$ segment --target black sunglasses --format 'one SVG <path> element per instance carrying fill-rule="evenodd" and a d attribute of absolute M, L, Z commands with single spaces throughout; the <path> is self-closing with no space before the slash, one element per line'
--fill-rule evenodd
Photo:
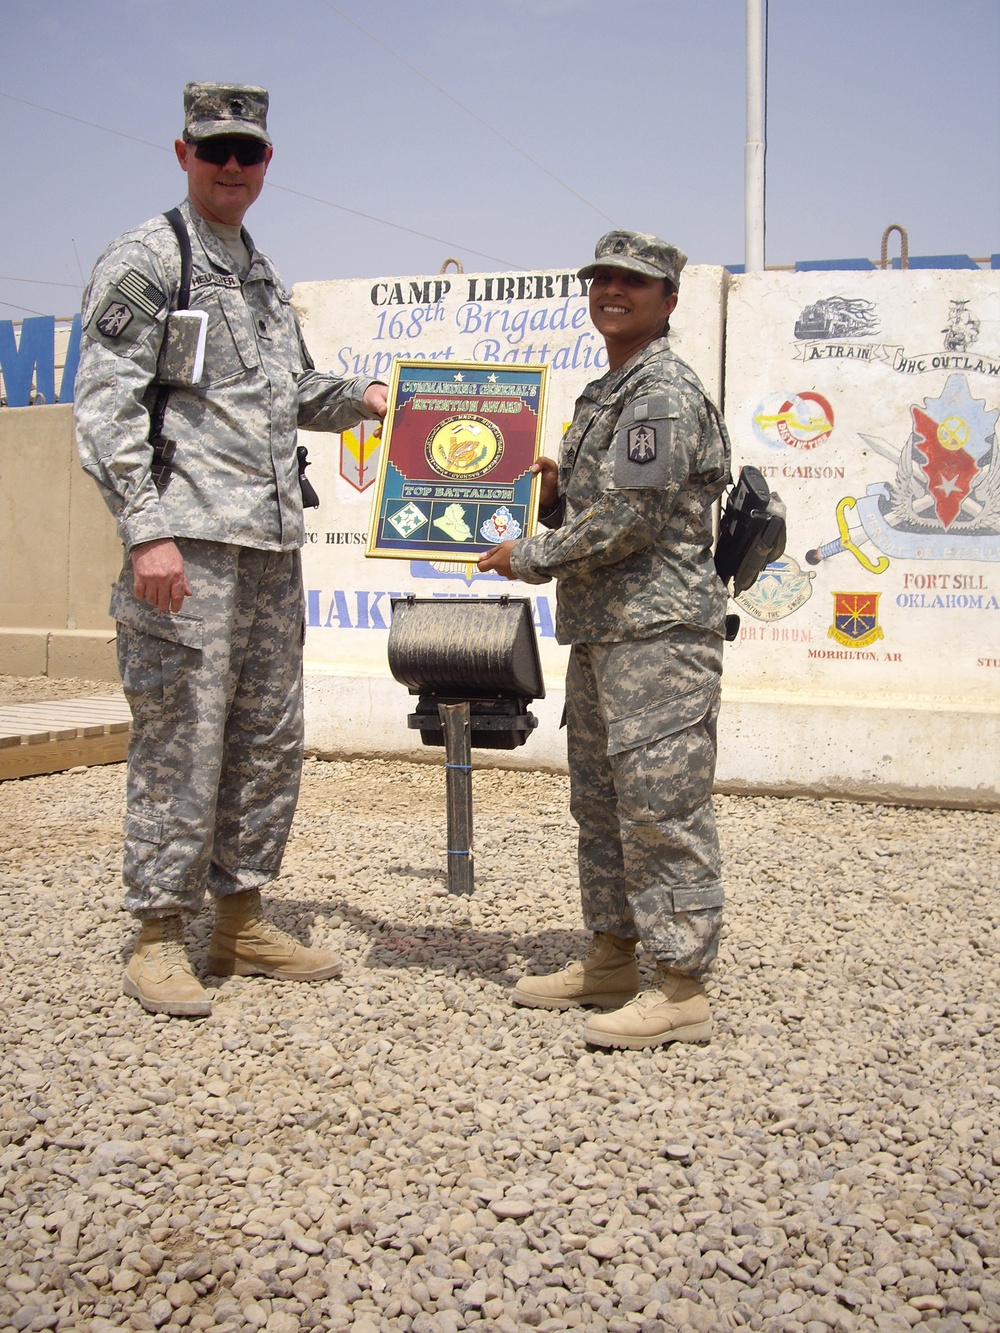
<path fill-rule="evenodd" d="M 225 166 L 233 155 L 241 167 L 261 164 L 267 156 L 267 145 L 257 140 L 232 137 L 214 137 L 194 143 L 194 155 L 200 160 L 218 166 Z"/>

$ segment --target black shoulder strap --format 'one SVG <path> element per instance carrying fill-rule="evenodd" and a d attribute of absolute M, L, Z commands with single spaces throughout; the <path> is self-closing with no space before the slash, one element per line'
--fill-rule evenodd
<path fill-rule="evenodd" d="M 181 272 L 176 309 L 187 309 L 189 305 L 192 267 L 192 248 L 189 233 L 182 214 L 176 207 L 163 214 L 174 232 L 179 245 L 181 261 Z"/>
<path fill-rule="evenodd" d="M 170 386 L 160 384 L 150 414 L 150 429 L 149 440 L 153 447 L 152 473 L 154 480 L 158 485 L 164 482 L 168 472 L 173 449 L 172 443 L 163 440 L 163 426 L 166 408 L 170 392 Z M 181 271 L 175 310 L 185 310 L 189 307 L 192 266 L 192 249 L 189 233 L 181 211 L 175 207 L 163 214 L 176 236 L 180 252 Z"/>

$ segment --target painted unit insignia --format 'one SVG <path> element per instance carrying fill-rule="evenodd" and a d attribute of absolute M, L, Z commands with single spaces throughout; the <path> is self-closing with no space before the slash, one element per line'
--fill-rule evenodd
<path fill-rule="evenodd" d="M 753 429 L 758 438 L 772 449 L 784 446 L 808 450 L 816 447 L 830 437 L 834 427 L 834 413 L 829 400 L 822 395 L 811 391 L 805 391 L 790 395 L 772 394 L 759 405 L 753 417 Z"/>
<path fill-rule="evenodd" d="M 794 335 L 797 340 L 835 339 L 872 336 L 879 332 L 879 324 L 875 307 L 872 301 L 834 296 L 818 301 L 804 308 L 794 325 Z"/>
<path fill-rule="evenodd" d="M 391 515 L 387 515 L 388 521 L 399 534 L 405 538 L 411 536 L 414 532 L 428 521 L 428 515 L 411 501 Z"/>
<path fill-rule="evenodd" d="M 912 430 L 901 450 L 874 436 L 860 436 L 871 449 L 897 464 L 893 479 L 869 485 L 864 497 L 845 496 L 838 504 L 836 514 L 840 536 L 806 553 L 810 565 L 848 550 L 869 571 L 882 574 L 889 566 L 889 558 L 1000 561 L 1000 453 L 995 436 L 1000 409 L 987 409 L 985 401 L 973 398 L 966 376 L 952 373 L 940 395 L 910 406 Z M 863 548 L 869 544 L 883 554 L 875 560 Z"/>
<path fill-rule="evenodd" d="M 379 423 L 372 421 L 362 421 L 356 428 L 342 432 L 340 436 L 340 475 L 353 487 L 361 493 L 375 483 L 377 472 L 378 455 L 382 436 L 378 433 Z"/>
<path fill-rule="evenodd" d="M 494 423 L 484 417 L 471 416 L 449 418 L 433 428 L 426 441 L 425 454 L 427 461 L 436 473 L 447 477 L 474 478 L 489 472 L 499 461 L 504 451 L 503 436 Z"/>
<path fill-rule="evenodd" d="M 125 303 L 113 300 L 106 308 L 96 322 L 96 328 L 108 338 L 116 338 L 121 335 L 134 318 L 133 313 Z"/>
<path fill-rule="evenodd" d="M 876 592 L 854 593 L 834 592 L 834 621 L 828 630 L 828 636 L 847 647 L 861 648 L 885 637 L 877 621 L 878 602 L 881 594 Z"/>
<path fill-rule="evenodd" d="M 491 572 L 480 574 L 475 563 L 448 561 L 423 561 L 413 560 L 409 562 L 410 575 L 416 579 L 462 579 L 468 587 L 476 580 L 493 580 L 495 576 Z"/>
<path fill-rule="evenodd" d="M 645 423 L 640 423 L 629 428 L 627 434 L 627 454 L 630 461 L 640 465 L 655 461 L 657 450 L 656 429 Z"/>
<path fill-rule="evenodd" d="M 980 330 L 980 323 L 968 309 L 969 300 L 951 299 L 948 321 L 943 331 L 945 349 L 954 352 L 963 352 L 969 349 L 977 340 Z"/>
<path fill-rule="evenodd" d="M 515 540 L 521 535 L 522 527 L 520 523 L 506 506 L 500 506 L 480 527 L 481 534 L 489 541 L 496 543 L 506 540 Z"/>
<path fill-rule="evenodd" d="M 812 571 L 803 571 L 795 559 L 786 556 L 767 565 L 755 584 L 734 599 L 741 609 L 761 621 L 770 622 L 785 618 L 797 610 L 808 601 L 812 593 L 812 581 L 816 576 Z"/>

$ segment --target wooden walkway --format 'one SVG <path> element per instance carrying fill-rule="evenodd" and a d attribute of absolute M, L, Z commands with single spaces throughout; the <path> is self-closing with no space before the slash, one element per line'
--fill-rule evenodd
<path fill-rule="evenodd" d="M 131 716 L 124 696 L 116 696 L 6 705 L 0 706 L 0 780 L 55 772 L 78 766 L 121 762 L 126 756 Z"/>

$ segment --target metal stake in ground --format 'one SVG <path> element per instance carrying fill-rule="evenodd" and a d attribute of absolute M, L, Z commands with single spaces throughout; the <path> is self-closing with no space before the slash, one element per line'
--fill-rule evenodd
<path fill-rule="evenodd" d="M 467 894 L 473 892 L 474 882 L 471 740 L 470 705 L 468 701 L 450 704 L 438 703 L 438 711 L 445 737 L 448 840 L 448 892 L 454 894 Z"/>

